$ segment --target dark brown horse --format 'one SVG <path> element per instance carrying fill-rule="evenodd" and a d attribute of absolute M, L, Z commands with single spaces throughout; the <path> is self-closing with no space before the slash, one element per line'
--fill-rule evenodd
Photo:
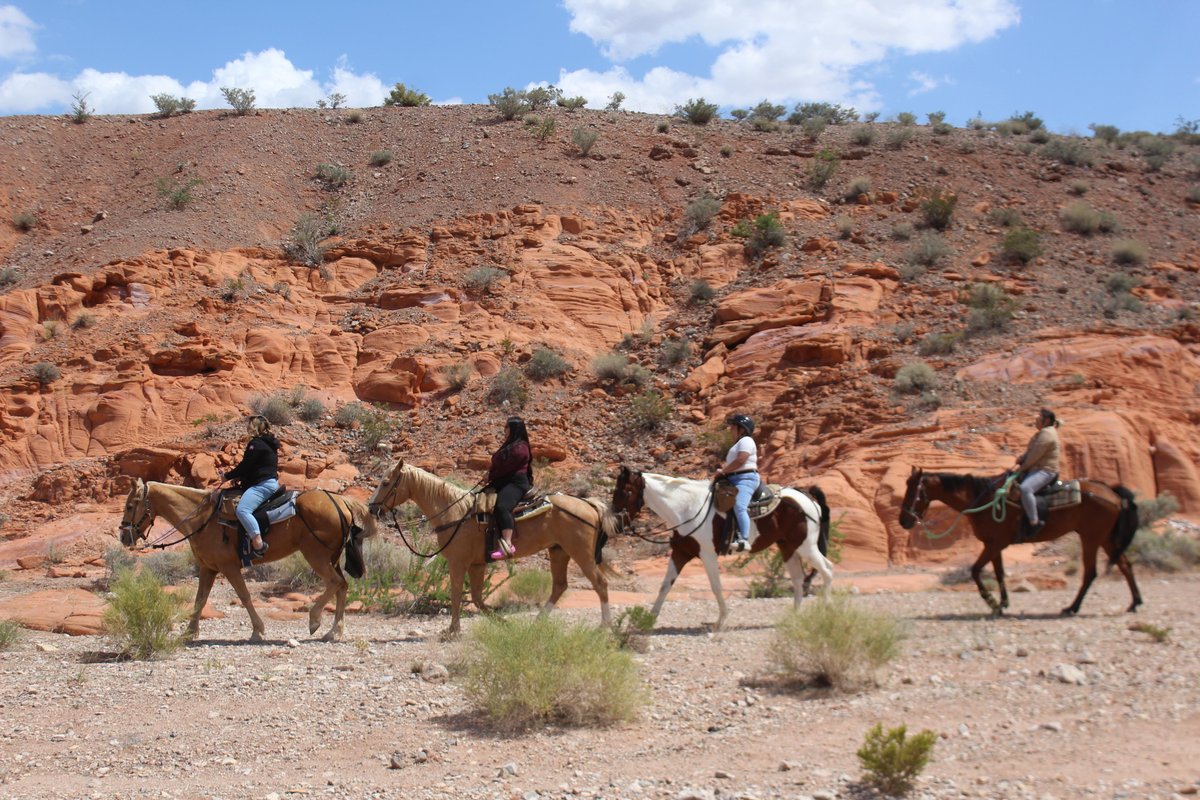
<path fill-rule="evenodd" d="M 899 520 L 902 528 L 911 529 L 919 521 L 932 501 L 937 500 L 962 513 L 970 523 L 975 536 L 983 543 L 984 549 L 972 567 L 971 573 L 981 595 L 997 616 L 1009 605 L 1001 556 L 1004 548 L 1014 543 L 1022 522 L 1020 508 L 1004 507 L 1004 498 L 995 499 L 997 489 L 1004 483 L 1005 476 L 994 478 L 942 473 L 925 473 L 915 466 L 908 480 Z M 1096 564 L 1098 550 L 1103 547 L 1112 565 L 1118 567 L 1127 580 L 1132 596 L 1128 612 L 1134 612 L 1143 602 L 1128 559 L 1124 554 L 1138 529 L 1138 511 L 1132 492 L 1123 486 L 1113 487 L 1095 480 L 1080 479 L 1081 498 L 1080 504 L 1050 511 L 1043 527 L 1031 541 L 1048 542 L 1073 531 L 1080 535 L 1083 569 L 1082 584 L 1072 604 L 1061 611 L 1065 616 L 1077 613 L 1086 594 L 1097 573 Z M 991 561 L 1001 595 L 998 603 L 980 579 L 983 566 Z"/>
<path fill-rule="evenodd" d="M 699 557 L 704 565 L 719 608 L 716 631 L 723 627 L 729 611 L 721 588 L 717 557 L 717 543 L 721 530 L 721 523 L 711 501 L 711 482 L 641 472 L 622 467 L 614 489 L 613 510 L 631 521 L 645 504 L 671 528 L 670 563 L 652 610 L 656 617 L 675 581 L 687 562 Z M 795 608 L 799 607 L 810 579 L 805 579 L 801 557 L 814 565 L 824 578 L 823 593 L 828 596 L 832 583 L 832 565 L 826 557 L 831 514 L 821 490 L 814 486 L 803 492 L 790 488 L 781 489 L 783 498 L 775 512 L 751 522 L 751 552 L 756 553 L 777 545 L 793 583 Z"/>

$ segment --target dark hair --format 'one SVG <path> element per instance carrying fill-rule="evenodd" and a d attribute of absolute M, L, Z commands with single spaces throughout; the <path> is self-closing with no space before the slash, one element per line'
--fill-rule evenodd
<path fill-rule="evenodd" d="M 507 448 L 508 446 L 517 441 L 523 441 L 529 445 L 529 440 L 526 425 L 523 419 L 516 416 L 512 416 L 506 421 L 507 435 L 503 447 Z"/>
<path fill-rule="evenodd" d="M 1042 408 L 1040 413 L 1041 417 L 1047 420 L 1052 425 L 1056 427 L 1058 426 L 1057 418 L 1053 411 L 1047 408 Z"/>

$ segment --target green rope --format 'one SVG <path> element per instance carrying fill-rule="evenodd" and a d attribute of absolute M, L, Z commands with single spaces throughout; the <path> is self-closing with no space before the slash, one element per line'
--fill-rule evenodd
<path fill-rule="evenodd" d="M 1004 482 L 1001 486 L 996 489 L 992 498 L 987 502 L 975 508 L 971 508 L 961 511 L 951 526 L 941 534 L 930 534 L 928 527 L 923 526 L 926 538 L 934 542 L 951 534 L 965 515 L 979 513 L 990 508 L 993 520 L 998 523 L 1002 523 L 1006 520 L 1007 509 L 1006 498 L 1012 484 L 1017 479 L 1017 473 L 1013 472 Z"/>

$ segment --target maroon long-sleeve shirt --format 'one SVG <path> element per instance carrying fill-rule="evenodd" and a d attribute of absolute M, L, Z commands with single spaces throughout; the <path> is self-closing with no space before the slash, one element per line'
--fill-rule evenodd
<path fill-rule="evenodd" d="M 489 483 L 506 478 L 514 474 L 527 472 L 531 462 L 531 455 L 529 447 L 526 442 L 518 440 L 506 448 L 503 447 L 492 455 L 488 478 Z"/>

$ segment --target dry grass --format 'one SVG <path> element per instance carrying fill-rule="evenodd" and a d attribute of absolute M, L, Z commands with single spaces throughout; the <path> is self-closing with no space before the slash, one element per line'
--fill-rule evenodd
<path fill-rule="evenodd" d="M 829 686 L 841 690 L 851 690 L 872 682 L 876 670 L 898 656 L 904 633 L 900 623 L 889 615 L 872 612 L 858 606 L 846 595 L 838 594 L 828 600 L 807 604 L 801 611 L 790 610 L 778 623 L 769 648 L 769 659 L 787 680 Z"/>

